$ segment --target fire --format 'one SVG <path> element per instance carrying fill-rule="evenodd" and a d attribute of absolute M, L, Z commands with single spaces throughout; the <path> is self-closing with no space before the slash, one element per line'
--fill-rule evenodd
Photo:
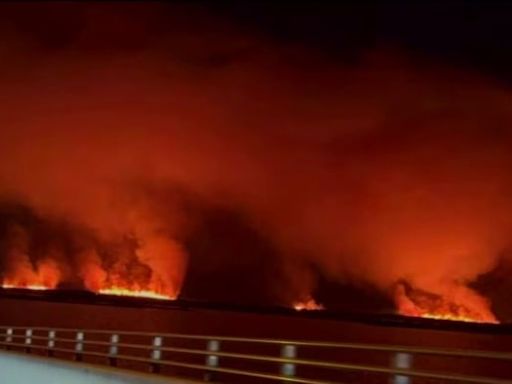
<path fill-rule="evenodd" d="M 306 311 L 315 310 L 321 310 L 325 309 L 323 305 L 319 304 L 310 296 L 304 300 L 293 303 L 293 308 L 298 311 L 299 311 L 308 310 Z"/>
<path fill-rule="evenodd" d="M 22 258 L 19 264 L 2 282 L 1 287 L 5 289 L 18 289 L 41 290 L 46 290 L 55 289 L 59 282 L 61 273 L 57 264 L 51 259 L 38 262 L 36 266 L 33 266 L 26 258 Z"/>
<path fill-rule="evenodd" d="M 484 321 L 478 318 L 474 317 L 470 317 L 459 314 L 447 313 L 424 313 L 419 316 L 426 318 L 444 320 L 456 321 L 467 322 L 492 323 L 498 323 L 498 321 L 494 319 Z"/>
<path fill-rule="evenodd" d="M 125 288 L 117 286 L 113 286 L 113 287 L 101 289 L 96 293 L 106 295 L 125 296 L 140 297 L 163 300 L 174 300 L 176 297 L 155 291 L 147 289 L 137 289 Z M 39 290 L 49 290 L 54 289 L 54 287 L 42 285 L 43 284 L 26 284 L 22 283 L 18 284 L 9 282 L 4 282 L 0 287 L 4 289 L 16 289 Z"/>
<path fill-rule="evenodd" d="M 32 284 L 20 285 L 9 283 L 3 283 L 0 288 L 7 289 L 19 289 L 40 290 L 48 290 L 53 288 L 46 286 L 38 284 Z"/>
<path fill-rule="evenodd" d="M 399 284 L 395 292 L 395 301 L 398 309 L 398 313 L 405 316 L 419 317 L 442 320 L 497 324 L 499 322 L 491 310 L 489 304 L 486 299 L 482 297 L 472 290 L 465 286 L 455 287 L 449 294 L 443 295 L 436 294 L 413 288 L 405 284 Z"/>
<path fill-rule="evenodd" d="M 97 292 L 100 294 L 106 295 L 127 296 L 149 298 L 153 299 L 166 300 L 174 300 L 176 297 L 161 293 L 152 290 L 140 289 L 133 289 L 116 286 L 111 286 L 113 287 L 101 289 Z"/>

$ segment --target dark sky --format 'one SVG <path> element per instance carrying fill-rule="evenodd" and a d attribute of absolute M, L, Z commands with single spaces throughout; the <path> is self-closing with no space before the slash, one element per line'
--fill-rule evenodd
<path fill-rule="evenodd" d="M 442 59 L 457 65 L 472 67 L 509 80 L 512 57 L 512 29 L 510 25 L 512 6 L 511 2 L 468 1 L 368 2 L 301 1 L 294 5 L 289 2 L 242 2 L 230 2 L 217 8 L 232 16 L 242 24 L 278 39 L 314 46 L 336 58 L 348 60 L 357 60 L 358 52 L 388 44 L 403 48 L 415 53 Z"/>
<path fill-rule="evenodd" d="M 185 23 L 193 8 L 203 10 L 205 15 L 216 14 L 238 24 L 238 28 L 249 30 L 283 42 L 308 45 L 332 56 L 333 60 L 356 60 L 362 51 L 385 45 L 396 46 L 418 54 L 440 58 L 456 65 L 468 66 L 508 80 L 510 65 L 512 61 L 512 32 L 509 21 L 512 14 L 512 6 L 509 2 L 479 1 L 359 2 L 309 1 L 290 2 L 286 1 L 204 1 L 144 4 L 119 2 L 110 4 L 78 3 L 46 3 L 2 4 L 2 24 L 14 25 L 48 49 L 63 49 L 76 44 L 76 37 L 89 22 L 85 11 L 96 7 L 97 25 L 106 20 L 110 21 L 108 28 L 101 26 L 102 35 L 82 49 L 135 49 L 149 42 L 173 33 L 176 23 Z M 130 24 L 122 20 L 125 15 L 137 16 Z M 186 10 L 177 15 L 176 7 Z M 194 10 L 194 18 L 199 17 Z"/>

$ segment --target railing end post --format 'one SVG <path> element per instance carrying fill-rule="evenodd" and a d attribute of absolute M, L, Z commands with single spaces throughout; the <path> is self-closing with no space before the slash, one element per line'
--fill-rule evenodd
<path fill-rule="evenodd" d="M 49 357 L 53 356 L 54 353 L 53 348 L 55 348 L 56 331 L 52 330 L 50 330 L 48 331 L 47 350 L 47 354 Z"/>
<path fill-rule="evenodd" d="M 83 342 L 85 338 L 84 332 L 80 331 L 79 330 L 76 334 L 75 354 L 75 360 L 78 361 L 82 361 L 83 359 L 83 354 L 82 354 L 84 347 L 84 342 Z"/>
<path fill-rule="evenodd" d="M 5 339 L 6 343 L 11 343 L 13 340 L 13 336 L 14 332 L 13 328 L 7 328 L 6 331 Z M 6 347 L 7 351 L 8 350 L 11 348 L 8 344 Z"/>
<path fill-rule="evenodd" d="M 286 344 L 281 347 L 281 358 L 288 359 L 295 359 L 297 356 L 297 346 L 290 344 Z M 296 374 L 296 367 L 295 363 L 291 362 L 282 363 L 280 369 L 280 374 L 285 377 L 294 377 Z"/>
<path fill-rule="evenodd" d="M 204 375 L 203 380 L 208 382 L 215 380 L 215 373 L 207 368 L 217 368 L 219 365 L 219 356 L 215 353 L 220 351 L 220 340 L 207 340 L 207 352 L 211 353 L 207 355 L 205 363 L 207 369 Z"/>
<path fill-rule="evenodd" d="M 26 353 L 30 353 L 31 352 L 32 336 L 33 332 L 31 328 L 27 328 L 25 331 L 25 342 L 24 340 L 25 345 L 25 349 Z"/>
<path fill-rule="evenodd" d="M 153 361 L 150 365 L 150 372 L 153 373 L 159 373 L 160 371 L 160 366 L 159 361 L 162 357 L 162 353 L 161 348 L 163 345 L 163 338 L 160 336 L 154 336 L 152 344 L 153 348 L 151 352 L 151 358 Z"/>
<path fill-rule="evenodd" d="M 411 369 L 413 360 L 413 355 L 409 353 L 403 352 L 397 352 L 393 354 L 392 361 L 392 368 L 394 369 L 407 370 Z M 410 376 L 402 374 L 393 374 L 390 381 L 391 384 L 410 384 L 412 381 Z"/>
<path fill-rule="evenodd" d="M 120 338 L 118 334 L 112 334 L 110 338 L 109 354 L 108 358 L 108 362 L 110 366 L 117 366 L 118 345 L 119 343 Z"/>

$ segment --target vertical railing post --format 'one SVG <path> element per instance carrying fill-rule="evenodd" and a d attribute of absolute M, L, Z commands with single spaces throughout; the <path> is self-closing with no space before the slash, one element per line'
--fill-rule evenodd
<path fill-rule="evenodd" d="M 117 364 L 118 347 L 119 339 L 119 335 L 117 334 L 112 334 L 110 338 L 109 355 L 109 364 L 112 366 L 116 366 Z"/>
<path fill-rule="evenodd" d="M 204 381 L 210 381 L 214 380 L 215 372 L 208 369 L 209 368 L 215 368 L 219 366 L 219 356 L 215 353 L 220 351 L 220 341 L 216 340 L 207 340 L 207 350 L 210 354 L 206 355 L 206 360 L 205 362 L 207 369 L 204 376 Z"/>
<path fill-rule="evenodd" d="M 6 343 L 11 343 L 13 339 L 13 333 L 14 333 L 12 328 L 8 328 L 7 330 L 6 328 L 6 332 L 5 339 Z M 8 344 L 6 347 L 7 351 L 8 349 L 9 351 L 10 347 Z"/>
<path fill-rule="evenodd" d="M 291 362 L 286 362 L 281 364 L 280 371 L 280 375 L 287 377 L 294 377 L 296 374 L 296 365 Z M 297 356 L 297 347 L 294 345 L 283 345 L 281 349 L 281 358 L 288 359 L 295 359 Z"/>
<path fill-rule="evenodd" d="M 150 366 L 150 372 L 155 373 L 161 372 L 160 371 L 160 366 L 159 361 L 162 357 L 162 353 L 161 348 L 163 344 L 163 338 L 159 336 L 155 336 L 153 339 L 152 344 L 151 358 L 153 361 Z"/>
<path fill-rule="evenodd" d="M 48 332 L 47 351 L 47 355 L 49 356 L 53 356 L 55 345 L 56 331 L 52 330 L 51 330 L 49 331 Z"/>
<path fill-rule="evenodd" d="M 24 339 L 25 347 L 25 351 L 28 353 L 30 353 L 31 349 L 32 339 L 32 329 L 26 329 L 25 332 L 25 341 Z"/>
<path fill-rule="evenodd" d="M 79 330 L 76 334 L 75 354 L 75 360 L 78 361 L 82 361 L 83 357 L 84 341 L 84 332 L 80 331 Z"/>
<path fill-rule="evenodd" d="M 394 369 L 409 370 L 412 366 L 413 357 L 412 354 L 403 352 L 398 352 L 393 355 L 392 360 L 392 368 Z M 394 374 L 391 379 L 391 384 L 410 384 L 411 380 L 410 376 L 405 375 L 401 374 Z"/>

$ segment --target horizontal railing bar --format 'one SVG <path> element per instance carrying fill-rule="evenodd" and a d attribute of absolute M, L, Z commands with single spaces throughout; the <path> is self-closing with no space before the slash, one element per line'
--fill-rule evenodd
<path fill-rule="evenodd" d="M 164 365 L 181 367 L 200 370 L 203 371 L 212 371 L 237 375 L 283 381 L 305 384 L 343 384 L 341 383 L 336 383 L 291 377 L 261 373 L 249 371 L 244 371 L 230 368 L 210 367 L 202 365 L 190 363 L 186 363 L 168 360 L 157 360 L 146 358 L 123 355 L 115 355 L 116 359 L 121 360 Z M 83 351 L 78 352 L 72 349 L 62 348 L 52 348 L 50 349 L 45 346 L 39 345 L 32 345 L 29 347 L 36 349 L 50 350 L 56 352 L 75 354 L 95 356 L 106 358 L 111 357 L 109 355 L 95 352 Z M 0 345 L 7 346 L 21 347 L 26 348 L 27 344 L 17 343 L 12 343 L 0 342 Z"/>
<path fill-rule="evenodd" d="M 299 359 L 291 359 L 272 357 L 257 355 L 249 355 L 233 353 L 217 352 L 213 353 L 206 351 L 181 348 L 163 348 L 162 346 L 161 350 L 181 352 L 197 354 L 205 354 L 221 356 L 279 363 L 292 363 L 302 365 L 307 365 L 325 368 L 363 372 L 391 374 L 445 380 L 459 382 L 481 384 L 512 384 L 512 381 L 507 380 L 460 375 L 444 373 L 437 373 L 425 371 L 408 370 L 351 364 L 345 364 Z M 167 360 L 158 360 L 122 355 L 116 355 L 117 359 L 137 361 L 167 365 L 191 366 L 202 370 L 206 369 L 204 365 L 185 363 Z M 76 354 L 76 350 L 59 348 L 50 348 L 40 345 L 29 345 L 32 347 L 47 350 L 66 352 Z M 106 354 L 85 351 L 81 351 L 80 354 L 98 356 L 107 358 L 112 356 Z M 27 344 L 17 343 L 0 342 L 0 345 L 11 346 L 27 347 Z M 212 367 L 208 367 L 207 370 L 223 372 L 226 368 Z M 270 375 L 276 378 L 281 378 L 281 376 Z"/>
<path fill-rule="evenodd" d="M 73 349 L 64 348 L 56 347 L 49 348 L 44 345 L 29 345 L 22 343 L 4 342 L 0 342 L 0 345 L 5 346 L 9 346 L 25 348 L 38 349 L 48 351 L 57 352 L 70 353 L 76 355 L 76 354 L 83 355 L 87 355 L 101 357 L 106 358 L 111 356 L 99 352 L 85 351 L 77 351 Z"/>
<path fill-rule="evenodd" d="M 446 374 L 438 374 L 424 371 L 404 370 L 380 367 L 351 364 L 338 363 L 294 358 L 294 359 L 261 355 L 253 355 L 225 352 L 218 352 L 184 348 L 166 347 L 161 347 L 160 350 L 166 351 L 205 355 L 212 355 L 222 357 L 261 361 L 284 364 L 289 363 L 297 365 L 303 365 L 342 370 L 360 371 L 373 373 L 402 374 L 412 376 L 425 377 L 443 379 L 450 379 L 453 381 L 467 381 L 469 377 Z M 492 379 L 480 378 L 476 378 L 477 381 L 471 381 L 477 383 L 492 383 Z M 498 381 L 494 383 L 512 383 L 512 381 Z"/>
<path fill-rule="evenodd" d="M 311 360 L 299 359 L 293 359 L 261 355 L 251 355 L 245 354 L 195 349 L 172 347 L 159 347 L 159 350 L 164 351 L 200 355 L 210 355 L 222 357 L 242 359 L 248 360 L 263 361 L 274 363 L 291 363 L 299 365 L 305 365 L 337 369 L 346 369 L 351 366 L 349 365 L 331 362 L 323 362 Z M 114 344 L 120 348 L 134 348 L 146 350 L 152 350 L 155 348 L 150 345 L 135 344 L 119 343 Z M 108 342 L 94 341 L 84 339 L 79 341 L 82 344 L 107 346 L 111 346 L 112 344 Z M 59 342 L 77 343 L 77 339 L 68 339 L 56 338 L 52 341 Z M 42 345 L 32 344 L 35 346 L 39 346 L 45 349 L 51 349 Z M 19 338 L 25 338 L 25 335 L 12 335 Z M 50 340 L 44 337 L 38 337 L 37 339 Z M 12 343 L 6 343 L 9 345 L 15 345 Z M 19 344 L 26 347 L 26 344 Z M 54 350 L 56 348 L 50 348 Z M 105 355 L 106 357 L 110 355 Z"/>
<path fill-rule="evenodd" d="M 490 352 L 478 350 L 444 349 L 439 349 L 401 346 L 387 345 L 344 343 L 322 342 L 315 342 L 295 340 L 279 340 L 260 338 L 247 338 L 220 336 L 197 335 L 185 334 L 144 332 L 105 330 L 78 330 L 66 328 L 54 328 L 42 327 L 38 328 L 28 327 L 14 327 L 0 326 L 0 329 L 17 329 L 22 330 L 31 329 L 35 331 L 45 331 L 68 332 L 72 333 L 81 332 L 85 332 L 89 334 L 112 334 L 153 337 L 156 336 L 171 338 L 190 339 L 203 341 L 212 339 L 221 341 L 265 344 L 284 345 L 290 345 L 315 347 L 336 348 L 360 350 L 366 350 L 386 352 L 402 352 L 414 354 L 433 355 L 459 357 L 481 358 L 503 360 L 512 360 L 512 353 L 496 352 Z"/>
<path fill-rule="evenodd" d="M 24 339 L 28 337 L 24 334 L 22 335 L 23 334 L 15 335 L 17 334 L 13 334 L 8 336 L 14 339 Z M 30 339 L 39 340 L 48 340 L 48 338 L 47 337 L 30 335 L 31 336 L 28 336 Z M 76 341 L 74 338 L 73 341 Z"/>
<path fill-rule="evenodd" d="M 89 345 L 110 346 L 115 345 L 121 347 L 139 349 L 152 350 L 154 347 L 150 345 L 139 344 L 121 343 L 117 343 L 113 344 L 112 342 L 106 341 L 82 339 L 77 341 L 77 339 L 67 338 L 60 338 L 56 337 L 54 338 L 50 338 L 42 336 L 27 336 L 33 340 L 50 341 L 66 343 L 72 343 L 76 344 L 78 341 L 80 344 Z M 25 339 L 28 337 L 25 335 L 16 335 L 14 334 L 9 336 L 14 339 Z M 206 350 L 204 354 L 207 354 Z"/>
<path fill-rule="evenodd" d="M 38 336 L 34 335 L 26 336 L 27 335 L 23 334 L 15 335 L 17 334 L 13 334 L 8 336 L 14 339 L 24 339 L 28 338 L 33 340 L 37 340 L 48 341 L 48 340 L 66 342 L 71 342 L 76 343 L 77 341 L 76 339 L 66 338 L 51 338 L 43 336 Z M 85 340 L 80 340 L 81 343 L 85 343 L 87 341 Z M 107 343 L 108 345 L 108 342 L 104 342 Z"/>
<path fill-rule="evenodd" d="M 164 365 L 176 366 L 207 371 L 226 373 L 267 379 L 284 381 L 307 384 L 334 384 L 336 383 L 329 382 L 306 379 L 277 375 L 249 371 L 245 371 L 231 368 L 213 367 L 190 363 L 185 363 L 173 361 L 165 360 L 161 362 Z M 148 360 L 155 362 L 149 359 L 145 359 Z"/>

